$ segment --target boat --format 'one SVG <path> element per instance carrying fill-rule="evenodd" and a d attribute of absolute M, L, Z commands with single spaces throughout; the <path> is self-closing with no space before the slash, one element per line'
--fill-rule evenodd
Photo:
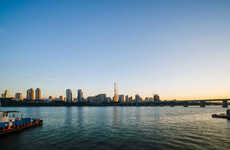
<path fill-rule="evenodd" d="M 223 113 L 219 114 L 212 114 L 212 118 L 222 118 L 230 120 L 230 110 L 229 108 L 226 112 L 226 114 Z"/>
<path fill-rule="evenodd" d="M 0 111 L 0 136 L 21 131 L 24 131 L 25 129 L 37 127 L 42 126 L 43 122 L 43 120 L 31 118 L 26 118 L 22 117 L 25 115 L 22 112 L 18 111 Z"/>

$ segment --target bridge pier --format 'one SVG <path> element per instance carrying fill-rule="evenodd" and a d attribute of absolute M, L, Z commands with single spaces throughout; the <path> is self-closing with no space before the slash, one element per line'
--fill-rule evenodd
<path fill-rule="evenodd" d="M 228 101 L 227 100 L 223 100 L 222 107 L 226 108 L 227 106 L 228 108 Z"/>
<path fill-rule="evenodd" d="M 200 101 L 200 107 L 205 107 L 206 106 L 206 102 L 204 101 Z"/>

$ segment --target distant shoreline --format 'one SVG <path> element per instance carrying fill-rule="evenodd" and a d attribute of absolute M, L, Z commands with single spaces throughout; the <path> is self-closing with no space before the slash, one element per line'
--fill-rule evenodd
<path fill-rule="evenodd" d="M 130 103 L 89 103 L 85 102 L 79 103 L 81 102 L 75 103 L 69 103 L 62 101 L 55 101 L 47 103 L 45 103 L 42 101 L 21 101 L 9 100 L 1 99 L 0 102 L 0 106 L 3 107 L 40 107 L 45 106 L 43 107 L 52 106 L 56 107 L 59 106 L 68 106 L 66 107 L 73 106 L 79 107 L 90 106 L 120 106 L 135 107 L 142 106 L 151 107 L 162 106 L 160 107 L 167 106 L 173 107 L 176 106 L 180 106 L 184 107 L 195 106 L 203 107 L 210 106 L 221 105 L 224 107 L 228 107 L 228 104 L 230 104 L 230 103 L 227 103 L 224 106 L 223 103 L 213 102 L 197 103 L 199 102 L 189 102 L 171 101 L 164 101 L 156 103 L 152 102 Z"/>

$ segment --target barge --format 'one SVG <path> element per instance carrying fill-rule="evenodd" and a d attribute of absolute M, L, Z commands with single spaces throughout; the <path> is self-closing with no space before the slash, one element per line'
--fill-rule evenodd
<path fill-rule="evenodd" d="M 226 114 L 223 113 L 219 114 L 212 114 L 212 117 L 215 118 L 222 118 L 230 120 L 230 110 L 229 108 L 226 112 Z"/>
<path fill-rule="evenodd" d="M 30 118 L 26 118 L 22 117 L 24 116 L 22 112 L 16 111 L 0 111 L 0 136 L 6 135 L 12 133 L 23 131 L 26 129 L 30 128 L 39 127 L 37 126 L 42 126 L 43 122 L 43 121 L 39 119 Z"/>

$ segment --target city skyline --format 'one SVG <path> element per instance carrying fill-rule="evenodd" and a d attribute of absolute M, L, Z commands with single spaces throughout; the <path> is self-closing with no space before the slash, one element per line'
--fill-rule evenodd
<path fill-rule="evenodd" d="M 119 93 L 116 84 L 114 84 L 113 94 L 111 95 L 107 95 L 109 94 L 101 92 L 91 95 L 87 94 L 87 92 L 80 88 L 68 89 L 70 88 L 65 88 L 61 94 L 49 95 L 43 93 L 48 93 L 42 90 L 44 89 L 38 88 L 18 89 L 13 91 L 8 89 L 0 90 L 0 97 L 5 97 L 2 95 L 7 95 L 6 97 L 10 98 L 14 98 L 18 97 L 15 95 L 20 94 L 22 94 L 23 99 L 39 100 L 50 99 L 50 97 L 58 99 L 60 99 L 60 97 L 62 97 L 61 99 L 65 98 L 67 102 L 67 93 L 71 95 L 70 96 L 72 100 L 81 98 L 80 99 L 80 101 L 83 97 L 85 99 L 89 97 L 96 96 L 101 94 L 105 94 L 109 97 L 113 99 L 114 102 L 114 97 L 117 97 L 117 100 L 115 100 L 117 103 L 121 95 L 135 98 L 136 96 L 137 95 L 141 97 L 142 99 L 154 97 L 159 95 L 159 93 L 152 93 L 152 95 L 147 95 L 149 96 L 142 95 L 139 93 L 135 93 L 132 95 L 126 94 L 128 93 L 122 93 L 124 92 Z M 180 96 L 173 98 L 168 98 L 168 99 L 161 95 L 161 100 L 195 100 L 214 99 L 229 99 L 229 96 L 209 97 L 201 97 L 183 98 L 183 96 L 180 97 Z M 30 92 L 31 90 L 33 94 L 30 96 L 34 98 L 27 98 L 29 90 Z M 38 95 L 36 91 L 40 91 Z"/>
<path fill-rule="evenodd" d="M 24 98 L 27 89 L 40 87 L 43 96 L 47 97 L 51 95 L 57 97 L 65 94 L 65 89 L 72 89 L 75 94 L 77 89 L 82 89 L 85 97 L 105 93 L 111 97 L 113 96 L 113 80 L 118 83 L 120 93 L 134 96 L 138 94 L 144 97 L 149 97 L 156 93 L 166 100 L 179 99 L 230 98 L 230 80 L 229 76 L 230 54 L 229 38 L 230 32 L 230 20 L 229 1 L 198 1 L 184 2 L 179 0 L 162 2 L 158 1 L 148 1 L 144 3 L 138 0 L 116 1 L 111 2 L 101 1 L 94 2 L 90 1 L 61 1 L 57 2 L 45 1 L 27 2 L 29 1 L 0 1 L 0 62 L 1 66 L 0 83 L 0 91 L 10 90 L 13 95 L 18 92 L 23 92 Z"/>

